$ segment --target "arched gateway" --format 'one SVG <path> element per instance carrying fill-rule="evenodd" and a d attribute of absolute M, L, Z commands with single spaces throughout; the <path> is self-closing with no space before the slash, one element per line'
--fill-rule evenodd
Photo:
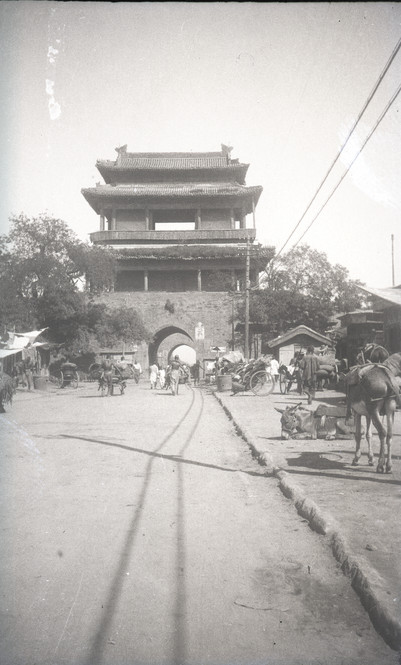
<path fill-rule="evenodd" d="M 177 335 L 190 342 L 200 360 L 213 356 L 212 347 L 231 346 L 233 315 L 235 311 L 235 301 L 243 296 L 247 266 L 251 282 L 272 256 L 272 251 L 255 244 L 255 209 L 263 187 L 245 187 L 245 176 L 249 166 L 231 158 L 231 149 L 223 145 L 221 152 L 192 153 L 130 153 L 125 146 L 117 149 L 116 161 L 100 160 L 96 165 L 105 182 L 93 188 L 83 189 L 82 194 L 100 218 L 100 229 L 91 234 L 92 243 L 113 246 L 117 257 L 117 277 L 114 292 L 102 298 L 108 305 L 133 307 L 139 311 L 146 327 L 155 334 L 149 346 L 140 345 L 138 358 L 146 369 L 149 360 L 157 360 L 157 355 L 170 340 L 172 348 L 178 346 Z"/>
<path fill-rule="evenodd" d="M 168 326 L 158 331 L 154 336 L 153 339 L 148 348 L 149 362 L 151 364 L 155 362 L 162 366 L 166 366 L 174 349 L 183 344 L 185 344 L 194 348 L 193 340 L 187 332 L 181 328 L 174 326 Z"/>

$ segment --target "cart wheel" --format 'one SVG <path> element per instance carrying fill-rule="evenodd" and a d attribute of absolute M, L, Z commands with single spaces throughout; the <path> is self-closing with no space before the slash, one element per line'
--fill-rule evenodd
<path fill-rule="evenodd" d="M 279 377 L 280 386 L 280 390 L 281 394 L 286 394 L 288 382 L 284 373 L 280 373 L 280 379 Z"/>
<path fill-rule="evenodd" d="M 275 383 L 272 375 L 264 370 L 260 370 L 252 375 L 250 381 L 250 387 L 252 391 L 255 395 L 261 396 L 265 396 L 271 394 L 274 388 Z"/>
<path fill-rule="evenodd" d="M 64 378 L 63 373 L 61 370 L 60 373 L 57 377 L 57 387 L 59 388 L 63 388 L 64 384 Z"/>

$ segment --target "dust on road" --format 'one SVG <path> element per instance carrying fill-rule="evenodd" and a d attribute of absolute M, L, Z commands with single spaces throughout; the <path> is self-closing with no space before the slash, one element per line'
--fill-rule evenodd
<path fill-rule="evenodd" d="M 165 391 L 150 391 L 145 383 L 129 384 L 126 395 L 100 399 L 95 384 L 20 399 L 2 419 L 3 443 L 1 524 L 2 624 L 0 649 L 2 664 L 134 665 L 279 664 L 396 664 L 397 658 L 376 633 L 348 581 L 338 568 L 323 538 L 312 532 L 279 491 L 275 480 L 266 477 L 214 398 L 203 390 L 186 388 L 175 398 Z"/>

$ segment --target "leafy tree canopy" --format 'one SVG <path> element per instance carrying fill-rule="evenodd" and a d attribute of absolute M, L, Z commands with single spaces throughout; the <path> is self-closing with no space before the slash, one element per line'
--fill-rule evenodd
<path fill-rule="evenodd" d="M 49 327 L 49 340 L 85 350 L 89 347 L 110 346 L 126 338 L 139 341 L 146 338 L 148 334 L 138 313 L 134 310 L 110 310 L 104 305 L 93 304 L 93 295 L 113 289 L 115 270 L 114 250 L 101 246 L 94 246 L 81 242 L 65 222 L 45 214 L 31 218 L 21 214 L 10 218 L 11 228 L 8 236 L 0 236 L 0 322 L 3 333 L 15 326 L 16 330 Z"/>
<path fill-rule="evenodd" d="M 80 287 L 94 293 L 112 288 L 114 277 L 114 259 L 112 249 L 90 245 L 79 240 L 72 230 L 61 220 L 43 214 L 38 217 L 29 218 L 23 214 L 10 218 L 11 229 L 8 235 L 1 238 L 0 245 L 0 260 L 3 255 L 3 264 L 8 261 L 8 269 L 13 271 L 17 286 L 22 295 L 40 296 L 51 285 L 57 284 L 61 287 Z"/>
<path fill-rule="evenodd" d="M 340 265 L 332 265 L 328 260 L 326 254 L 313 249 L 306 245 L 296 247 L 287 253 L 270 262 L 262 279 L 258 290 L 250 290 L 250 320 L 256 322 L 265 324 L 267 329 L 266 338 L 270 339 L 292 328 L 302 324 L 322 333 L 326 331 L 330 320 L 336 314 L 348 312 L 363 307 L 367 301 L 358 286 L 361 282 L 351 280 L 347 269 Z M 244 319 L 244 308 L 241 304 L 239 315 Z"/>

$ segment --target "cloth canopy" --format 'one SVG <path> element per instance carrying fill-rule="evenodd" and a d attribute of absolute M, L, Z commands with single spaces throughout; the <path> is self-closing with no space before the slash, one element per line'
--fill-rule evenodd
<path fill-rule="evenodd" d="M 0 359 L 2 359 L 11 355 L 14 355 L 20 352 L 20 349 L 0 349 Z"/>
<path fill-rule="evenodd" d="M 21 350 L 25 348 L 30 344 L 33 344 L 37 337 L 49 328 L 47 327 L 40 330 L 36 330 L 24 333 L 19 333 L 12 331 L 8 331 L 10 338 L 8 345 L 9 349 L 14 349 Z"/>

